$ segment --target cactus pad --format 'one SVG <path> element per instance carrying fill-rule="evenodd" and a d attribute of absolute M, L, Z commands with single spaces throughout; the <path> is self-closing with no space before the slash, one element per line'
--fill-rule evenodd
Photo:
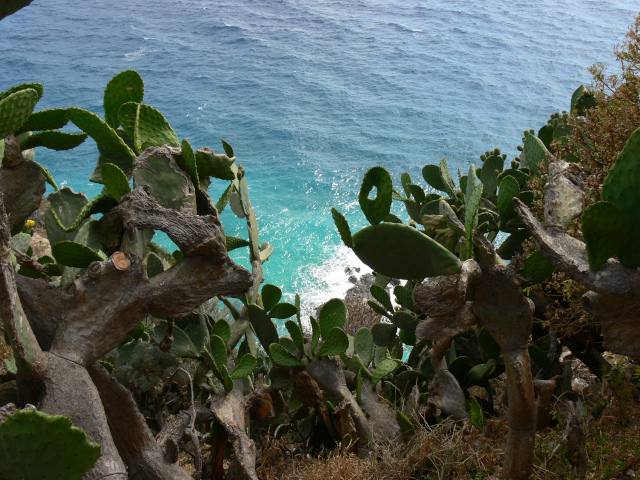
<path fill-rule="evenodd" d="M 68 240 L 67 240 L 56 243 L 52 248 L 52 253 L 58 263 L 68 266 L 78 268 L 86 268 L 94 261 L 99 261 L 106 260 L 106 256 L 83 244 Z"/>
<path fill-rule="evenodd" d="M 413 294 L 405 287 L 398 284 L 394 289 L 394 293 L 397 299 L 397 301 L 402 307 L 412 311 L 414 304 Z"/>
<path fill-rule="evenodd" d="M 366 327 L 363 327 L 358 330 L 354 336 L 354 350 L 357 355 L 365 366 L 371 362 L 373 355 L 373 349 L 374 345 L 373 341 L 373 337 L 370 329 Z"/>
<path fill-rule="evenodd" d="M 377 346 L 382 347 L 386 347 L 390 345 L 396 337 L 397 330 L 395 325 L 391 324 L 383 323 L 376 323 L 371 329 L 373 341 Z"/>
<path fill-rule="evenodd" d="M 526 160 L 525 166 L 529 168 L 533 175 L 539 175 L 540 171 L 540 167 L 539 166 L 540 162 L 547 162 L 546 156 L 548 152 L 543 142 L 533 134 L 525 133 L 523 152 L 525 156 Z"/>
<path fill-rule="evenodd" d="M 385 223 L 366 227 L 353 235 L 353 250 L 359 258 L 376 272 L 393 278 L 416 279 L 453 273 L 460 270 L 460 260 L 445 248 L 434 240 L 410 226 L 399 224 Z"/>
<path fill-rule="evenodd" d="M 392 318 L 392 321 L 395 326 L 403 330 L 407 331 L 414 332 L 419 322 L 415 314 L 414 313 L 402 310 L 398 310 L 400 311 L 395 312 Z"/>
<path fill-rule="evenodd" d="M 70 419 L 62 416 L 50 416 L 41 412 L 21 410 L 15 413 L 0 424 L 0 478 L 8 480 L 37 479 L 48 480 L 80 480 L 94 465 L 101 453 L 101 447 L 96 443 L 90 442 L 82 430 L 72 426 Z"/>
<path fill-rule="evenodd" d="M 263 307 L 267 312 L 273 308 L 280 300 L 282 296 L 282 292 L 280 288 L 274 285 L 270 284 L 265 284 L 261 291 Z"/>
<path fill-rule="evenodd" d="M 268 349 L 271 344 L 278 343 L 278 335 L 276 327 L 263 309 L 256 305 L 247 305 L 247 309 L 250 322 L 263 348 Z"/>
<path fill-rule="evenodd" d="M 555 269 L 551 262 L 545 258 L 543 254 L 538 251 L 534 251 L 527 259 L 524 264 L 523 271 L 523 276 L 527 279 L 526 284 L 528 286 L 534 285 L 541 282 L 553 274 Z"/>
<path fill-rule="evenodd" d="M 392 312 L 393 308 L 390 297 L 387 290 L 378 285 L 374 284 L 370 286 L 370 291 L 372 295 L 388 312 Z"/>
<path fill-rule="evenodd" d="M 473 258 L 473 243 L 472 239 L 473 235 L 473 229 L 477 227 L 477 217 L 483 190 L 483 185 L 478 185 L 468 197 L 465 213 L 465 228 L 467 244 L 467 258 Z"/>
<path fill-rule="evenodd" d="M 196 189 L 200 189 L 200 180 L 199 180 L 197 167 L 195 155 L 191 146 L 187 139 L 182 139 L 182 158 L 184 165 L 178 164 L 182 169 L 188 173 Z"/>
<path fill-rule="evenodd" d="M 422 172 L 423 177 L 429 186 L 439 191 L 447 191 L 447 187 L 442 178 L 439 166 L 431 164 L 423 167 Z"/>
<path fill-rule="evenodd" d="M 334 298 L 325 303 L 322 307 L 319 313 L 319 324 L 322 338 L 326 340 L 331 330 L 335 327 L 342 328 L 346 321 L 346 307 L 342 299 Z"/>
<path fill-rule="evenodd" d="M 341 238 L 344 244 L 348 247 L 352 248 L 353 244 L 352 241 L 352 237 L 349 225 L 347 221 L 343 215 L 336 209 L 332 207 L 332 216 Z"/>
<path fill-rule="evenodd" d="M 117 128 L 120 124 L 118 114 L 121 106 L 125 103 L 130 102 L 134 102 L 138 103 L 142 102 L 144 94 L 144 84 L 140 75 L 135 70 L 125 70 L 114 76 L 108 83 L 105 89 L 103 102 L 106 122 L 113 128 Z"/>
<path fill-rule="evenodd" d="M 534 362 L 548 373 L 552 375 L 556 373 L 553 363 L 545 352 L 536 345 L 530 345 L 527 350 L 531 359 Z"/>
<path fill-rule="evenodd" d="M 31 114 L 39 98 L 38 93 L 33 88 L 27 88 L 13 93 L 0 100 L 0 138 L 3 139 L 8 135 L 17 131 L 27 120 Z"/>
<path fill-rule="evenodd" d="M 230 157 L 224 154 L 215 154 L 213 150 L 209 148 L 201 148 L 195 154 L 195 159 L 197 167 L 197 172 L 200 177 L 214 177 L 219 178 L 223 176 L 224 174 L 235 161 L 235 157 Z"/>
<path fill-rule="evenodd" d="M 393 187 L 391 178 L 387 170 L 384 167 L 376 166 L 367 171 L 364 177 L 359 196 L 359 201 L 361 208 L 367 219 L 373 225 L 385 221 L 390 212 L 392 200 L 392 193 Z M 369 199 L 368 197 L 374 186 L 378 190 L 375 199 Z"/>
<path fill-rule="evenodd" d="M 133 173 L 134 187 L 149 185 L 152 195 L 161 206 L 174 209 L 179 211 L 196 212 L 196 200 L 194 187 L 187 175 L 179 168 L 171 155 L 164 149 L 150 149 L 136 159 Z"/>
<path fill-rule="evenodd" d="M 55 130 L 63 127 L 69 122 L 69 115 L 66 108 L 54 108 L 33 113 L 16 133 L 21 133 L 29 131 Z"/>
<path fill-rule="evenodd" d="M 126 159 L 132 163 L 135 156 L 134 152 L 129 148 L 121 137 L 117 133 L 117 132 L 95 114 L 89 111 L 75 107 L 70 107 L 68 110 L 70 119 L 73 123 L 94 139 L 98 145 L 112 153 Z"/>
<path fill-rule="evenodd" d="M 231 330 L 229 323 L 225 319 L 221 319 L 215 322 L 211 328 L 211 335 L 216 335 L 222 339 L 225 344 L 229 341 Z"/>
<path fill-rule="evenodd" d="M 619 250 L 618 257 L 621 263 L 628 267 L 636 268 L 640 266 L 640 250 L 635 243 L 636 239 L 640 236 L 640 128 L 633 132 L 604 181 L 601 196 L 602 200 L 609 201 L 615 204 L 624 214 L 631 229 L 631 240 Z"/>
<path fill-rule="evenodd" d="M 54 150 L 60 151 L 72 149 L 83 143 L 87 136 L 87 133 L 75 134 L 53 130 L 47 130 L 29 136 L 21 142 L 21 149 L 24 150 L 41 146 Z"/>
<path fill-rule="evenodd" d="M 148 278 L 151 278 L 163 272 L 164 270 L 164 266 L 162 261 L 159 256 L 152 252 L 147 255 L 146 262 L 147 260 L 147 265 L 146 269 Z"/>
<path fill-rule="evenodd" d="M 476 385 L 486 380 L 495 372 L 496 368 L 495 364 L 487 363 L 489 364 L 481 364 L 473 366 L 465 375 L 462 384 L 464 388 L 468 388 L 472 386 Z"/>
<path fill-rule="evenodd" d="M 44 89 L 42 84 L 38 83 L 23 83 L 25 84 L 20 84 L 10 88 L 0 93 L 0 102 L 6 98 L 10 95 L 17 92 L 28 89 L 32 89 L 36 91 L 37 95 L 37 102 L 41 99 Z"/>
<path fill-rule="evenodd" d="M 213 358 L 215 362 L 218 367 L 227 365 L 228 356 L 225 342 L 218 336 L 213 333 L 210 338 L 210 351 Z"/>
<path fill-rule="evenodd" d="M 249 375 L 256 369 L 257 365 L 257 361 L 255 357 L 249 353 L 243 355 L 233 370 L 230 374 L 231 379 L 238 379 Z"/>
<path fill-rule="evenodd" d="M 385 376 L 393 372 L 400 365 L 397 361 L 389 359 L 383 359 L 377 366 L 373 375 L 373 379 L 372 381 L 374 386 L 379 381 Z"/>
<path fill-rule="evenodd" d="M 602 201 L 590 205 L 584 212 L 582 218 L 582 230 L 586 246 L 589 264 L 591 270 L 597 270 L 606 263 L 608 259 L 615 255 L 631 239 L 631 228 L 623 212 L 612 202 Z"/>
<path fill-rule="evenodd" d="M 285 323 L 285 327 L 286 327 L 291 337 L 294 344 L 299 351 L 304 351 L 304 338 L 302 330 L 296 322 L 290 320 Z"/>
<path fill-rule="evenodd" d="M 312 338 L 311 340 L 310 351 L 313 356 L 316 347 L 319 341 L 321 334 L 321 330 L 319 325 L 317 321 L 312 317 L 310 317 L 310 321 L 312 329 Z"/>
<path fill-rule="evenodd" d="M 269 347 L 269 354 L 273 361 L 277 364 L 284 367 L 303 367 L 304 365 L 300 359 L 290 352 L 283 346 L 278 343 L 272 343 Z"/>
<path fill-rule="evenodd" d="M 133 132 L 133 140 L 136 151 L 140 153 L 149 147 L 156 146 L 163 146 L 167 144 L 172 147 L 176 147 L 180 146 L 179 140 L 175 132 L 169 124 L 165 117 L 157 109 L 145 104 L 139 104 Z"/>
<path fill-rule="evenodd" d="M 125 173 L 117 166 L 111 163 L 107 163 L 102 166 L 102 180 L 109 193 L 116 201 L 120 202 L 122 196 L 131 192 L 131 187 Z"/>
<path fill-rule="evenodd" d="M 511 218 L 515 215 L 512 199 L 515 197 L 519 197 L 520 193 L 520 187 L 516 179 L 510 176 L 506 176 L 501 180 L 498 198 L 498 211 L 502 223 L 506 223 Z"/>
<path fill-rule="evenodd" d="M 317 353 L 318 358 L 325 356 L 343 354 L 349 346 L 349 341 L 345 332 L 340 327 L 333 327 L 325 339 L 324 342 L 319 349 Z"/>
<path fill-rule="evenodd" d="M 296 315 L 297 311 L 296 306 L 289 303 L 283 302 L 284 303 L 279 303 L 272 308 L 269 312 L 269 316 L 272 318 L 281 319 L 286 319 Z"/>

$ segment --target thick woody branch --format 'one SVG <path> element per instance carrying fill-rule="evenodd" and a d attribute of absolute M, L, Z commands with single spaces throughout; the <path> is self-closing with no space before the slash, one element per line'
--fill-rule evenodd
<path fill-rule="evenodd" d="M 121 217 L 124 228 L 128 230 L 141 229 L 153 229 L 165 232 L 186 256 L 193 255 L 201 255 L 213 258 L 221 258 L 226 255 L 225 237 L 218 217 L 213 215 L 195 215 L 191 213 L 181 212 L 160 206 L 151 194 L 148 186 L 144 185 L 123 196 L 120 204 L 109 212 L 105 221 L 117 216 Z"/>
<path fill-rule="evenodd" d="M 11 259 L 9 243 L 11 237 L 9 223 L 4 207 L 3 196 L 0 192 L 0 316 L 14 353 L 19 374 L 26 380 L 38 380 L 42 379 L 47 369 L 47 358 L 42 351 L 30 326 L 19 299 L 15 279 L 15 273 Z"/>
<path fill-rule="evenodd" d="M 100 395 L 100 399 L 104 407 L 113 439 L 120 455 L 128 468 L 130 480 L 193 480 L 190 475 L 173 463 L 169 462 L 165 457 L 162 450 L 154 438 L 143 417 L 139 412 L 130 392 L 109 375 L 103 367 L 96 363 L 88 369 L 90 375 Z"/>
<path fill-rule="evenodd" d="M 52 285 L 43 279 L 35 279 L 20 275 L 16 275 L 16 282 L 18 293 L 26 315 L 32 328 L 38 342 L 43 350 L 48 351 L 51 347 L 57 327 L 67 309 L 65 303 L 68 296 L 64 294 L 62 290 Z"/>
<path fill-rule="evenodd" d="M 640 277 L 635 269 L 630 269 L 623 266 L 616 260 L 611 259 L 597 271 L 592 271 L 589 267 L 585 244 L 567 234 L 562 228 L 551 226 L 546 228 L 540 224 L 523 202 L 514 197 L 513 201 L 515 209 L 531 233 L 538 249 L 557 269 L 565 273 L 571 278 L 599 294 L 617 297 L 633 297 L 640 289 Z"/>
<path fill-rule="evenodd" d="M 105 217 L 120 215 L 127 229 L 150 228 L 164 230 L 187 255 L 168 270 L 149 279 L 141 259 L 137 255 L 115 252 L 108 261 L 91 263 L 86 274 L 64 289 L 67 296 L 65 316 L 59 325 L 52 347 L 53 353 L 86 366 L 91 364 L 115 347 L 131 332 L 145 313 L 153 312 L 172 317 L 185 316 L 203 302 L 217 295 L 233 295 L 248 291 L 252 283 L 251 273 L 235 264 L 228 256 L 218 218 L 212 215 L 200 216 L 162 208 L 151 196 L 147 187 L 140 187 L 123 197 L 123 202 Z"/>
<path fill-rule="evenodd" d="M 343 370 L 338 360 L 334 357 L 326 357 L 311 362 L 306 366 L 306 370 L 319 385 L 329 391 L 336 399 L 337 403 L 344 401 L 348 402 L 351 415 L 355 424 L 358 436 L 359 436 L 358 442 L 359 446 L 366 447 L 372 439 L 373 431 L 364 413 L 353 396 L 347 385 Z"/>

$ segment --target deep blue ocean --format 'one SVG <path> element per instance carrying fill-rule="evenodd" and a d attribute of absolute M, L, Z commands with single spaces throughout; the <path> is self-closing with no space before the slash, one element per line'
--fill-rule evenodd
<path fill-rule="evenodd" d="M 329 211 L 334 206 L 341 210 L 355 229 L 366 224 L 356 199 L 363 173 L 374 165 L 384 165 L 397 180 L 404 170 L 419 180 L 422 166 L 445 157 L 454 171 L 480 163 L 479 154 L 498 146 L 513 159 L 524 129 L 541 127 L 552 112 L 568 109 L 572 90 L 591 79 L 587 68 L 598 61 L 615 68 L 612 53 L 640 9 L 640 3 L 628 0 L 401 0 L 131 0 L 120 2 L 100 0 L 34 0 L 32 4 L 0 22 L 0 91 L 24 81 L 38 81 L 45 85 L 45 94 L 36 109 L 76 105 L 103 115 L 102 102 L 104 86 L 113 75 L 125 69 L 135 69 L 145 78 L 145 102 L 161 110 L 181 138 L 188 138 L 195 149 L 206 145 L 222 152 L 220 137 L 229 142 L 247 172 L 252 202 L 257 211 L 261 238 L 277 247 L 265 268 L 266 280 L 283 288 L 288 299 L 298 291 L 307 310 L 328 298 L 343 295 L 349 285 L 343 267 L 359 265 L 357 258 L 340 242 Z M 37 157 L 53 174 L 57 182 L 96 196 L 102 187 L 88 182 L 98 155 L 92 139 L 70 153 L 39 149 Z M 246 225 L 226 210 L 222 217 L 226 233 L 246 237 Z M 215 182 L 209 192 L 215 201 L 226 186 Z M 233 256 L 247 266 L 246 251 Z"/>

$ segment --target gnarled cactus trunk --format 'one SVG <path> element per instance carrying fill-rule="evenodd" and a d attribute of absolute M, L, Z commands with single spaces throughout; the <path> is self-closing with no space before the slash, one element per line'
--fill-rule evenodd
<path fill-rule="evenodd" d="M 502 349 L 507 371 L 507 382 L 509 405 L 508 412 L 509 434 L 506 451 L 504 473 L 505 478 L 517 480 L 526 480 L 532 475 L 536 421 L 536 406 L 527 344 L 533 323 L 533 304 L 524 295 L 521 288 L 521 280 L 509 266 L 491 266 L 483 269 L 482 281 L 474 287 L 474 311 L 481 323 L 486 328 Z"/>
<path fill-rule="evenodd" d="M 151 311 L 173 317 L 185 315 L 204 301 L 216 295 L 231 295 L 247 291 L 252 283 L 251 273 L 231 261 L 227 255 L 218 215 L 199 216 L 162 208 L 151 196 L 145 186 L 128 194 L 110 216 L 119 215 L 126 229 L 151 228 L 166 231 L 186 255 L 171 268 L 149 280 L 140 258 L 135 255 L 116 252 L 106 261 L 92 263 L 85 274 L 63 290 L 52 293 L 47 283 L 41 280 L 21 279 L 17 283 L 9 254 L 9 225 L 0 196 L 0 252 L 2 319 L 10 335 L 18 369 L 18 384 L 21 396 L 38 401 L 38 407 L 47 413 L 65 415 L 86 432 L 89 439 L 102 445 L 102 457 L 85 478 L 127 479 L 127 472 L 116 446 L 121 451 L 129 469 L 140 478 L 186 479 L 190 477 L 175 465 L 167 465 L 130 397 L 114 386 L 93 363 L 123 341 L 138 324 L 144 314 Z M 18 294 L 28 302 L 29 320 L 22 308 Z M 36 303 L 42 294 L 46 299 L 41 306 Z M 114 404 L 117 400 L 124 402 L 120 410 Z M 96 385 L 87 370 L 91 366 Z M 34 336 L 30 322 L 37 326 Z M 143 471 L 156 473 L 145 477 Z"/>

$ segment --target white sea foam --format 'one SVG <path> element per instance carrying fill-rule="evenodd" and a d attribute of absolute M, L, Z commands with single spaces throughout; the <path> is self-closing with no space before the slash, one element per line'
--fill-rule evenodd
<path fill-rule="evenodd" d="M 130 61 L 128 62 L 134 61 L 142 57 L 148 52 L 148 48 L 144 47 L 142 47 L 137 50 L 133 52 L 127 53 L 124 56 L 126 61 Z"/>
<path fill-rule="evenodd" d="M 347 290 L 353 286 L 345 272 L 345 267 L 360 268 L 360 274 L 371 272 L 370 268 L 363 264 L 349 248 L 343 245 L 327 247 L 329 259 L 317 264 L 300 266 L 297 273 L 297 278 L 294 284 L 294 291 L 301 293 L 301 311 L 303 322 L 308 325 L 308 315 L 315 315 L 316 308 L 332 298 L 344 298 Z M 294 294 L 289 294 L 292 298 Z"/>

